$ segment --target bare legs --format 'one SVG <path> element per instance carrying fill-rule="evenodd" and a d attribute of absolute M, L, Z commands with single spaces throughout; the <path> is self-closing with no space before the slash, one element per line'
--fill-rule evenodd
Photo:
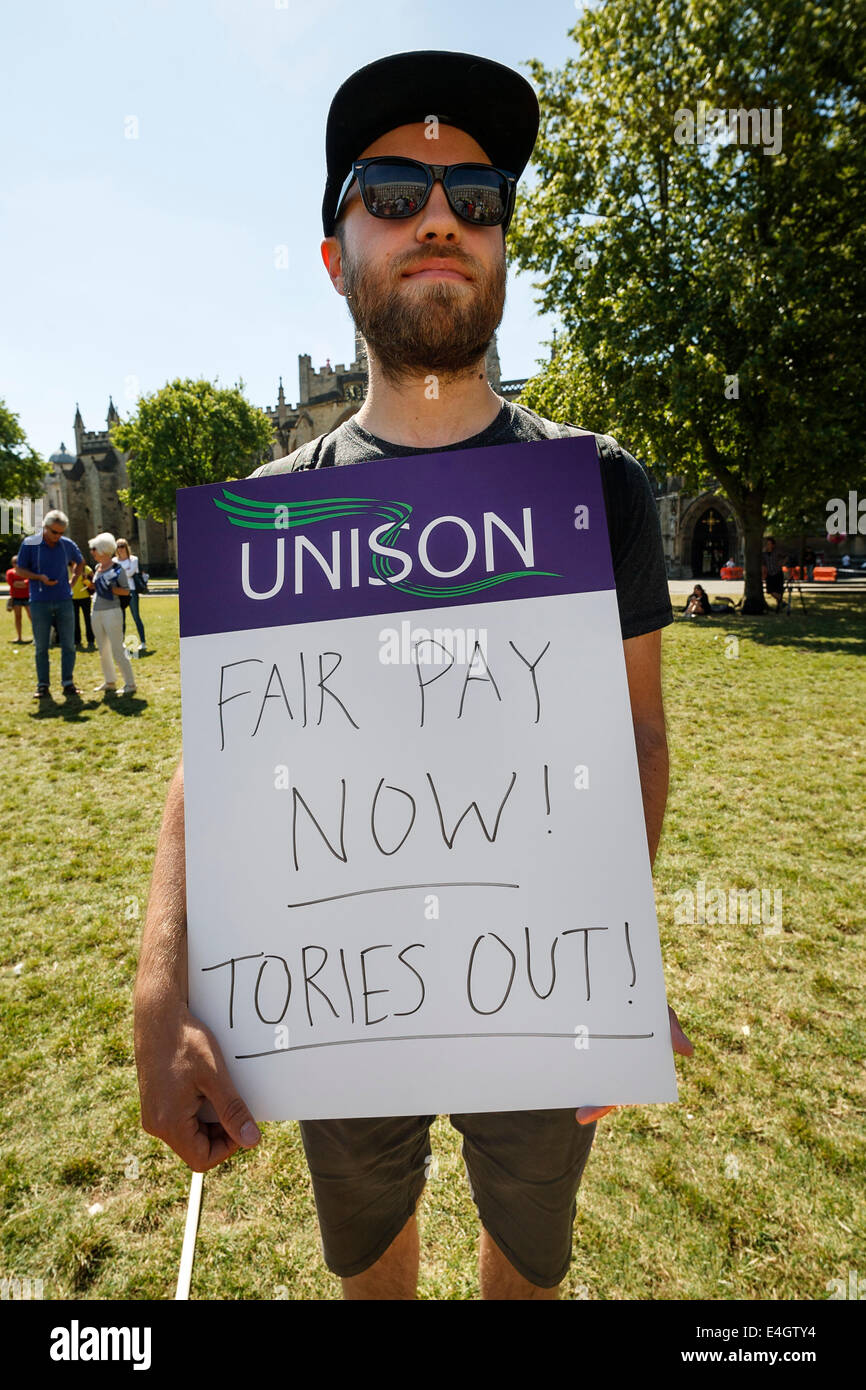
<path fill-rule="evenodd" d="M 419 1260 L 419 1237 L 416 1217 L 413 1213 L 401 1231 L 384 1253 L 371 1267 L 359 1275 L 342 1279 L 344 1300 L 413 1300 L 416 1294 Z"/>
<path fill-rule="evenodd" d="M 342 1279 L 344 1300 L 413 1300 L 416 1296 L 420 1247 L 417 1220 L 414 1214 L 378 1261 L 360 1275 Z M 545 1289 L 530 1283 L 512 1266 L 486 1231 L 482 1227 L 479 1254 L 479 1267 L 482 1298 L 486 1300 L 556 1300 L 559 1295 L 558 1287 Z"/>
<path fill-rule="evenodd" d="M 479 1263 L 481 1295 L 484 1300 L 556 1300 L 559 1296 L 559 1287 L 542 1288 L 529 1282 L 511 1264 L 484 1228 L 482 1226 L 479 1253 Z"/>

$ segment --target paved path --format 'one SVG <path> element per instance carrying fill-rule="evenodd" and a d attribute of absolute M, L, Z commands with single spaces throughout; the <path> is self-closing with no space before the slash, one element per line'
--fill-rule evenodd
<path fill-rule="evenodd" d="M 834 583 L 806 582 L 802 583 L 803 592 L 816 594 L 822 592 L 849 592 L 866 593 L 866 572 L 852 576 L 847 576 Z M 725 581 L 717 579 L 707 579 L 700 582 L 711 597 L 726 595 L 737 601 L 742 597 L 744 589 L 743 581 Z M 689 579 L 669 579 L 668 584 L 671 599 L 683 598 L 692 592 L 696 581 Z M 149 595 L 141 596 L 176 595 L 178 591 L 177 580 L 163 579 L 150 582 Z M 5 584 L 0 584 L 0 598 L 8 597 L 9 590 Z"/>
<path fill-rule="evenodd" d="M 727 595 L 736 601 L 743 596 L 744 584 L 742 580 L 727 581 L 718 579 L 706 579 L 701 581 L 669 579 L 668 583 L 671 596 L 684 596 L 692 592 L 696 582 L 700 582 L 710 596 Z M 833 583 L 819 582 L 803 582 L 802 587 L 805 593 L 833 592 L 837 593 L 851 591 L 861 593 L 866 591 L 866 571 L 856 576 L 848 576 Z"/>

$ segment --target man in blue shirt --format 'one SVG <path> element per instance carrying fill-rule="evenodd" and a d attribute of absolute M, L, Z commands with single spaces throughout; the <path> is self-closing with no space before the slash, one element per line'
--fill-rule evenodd
<path fill-rule="evenodd" d="M 62 511 L 52 510 L 44 518 L 42 532 L 24 540 L 19 550 L 16 574 L 30 581 L 30 608 L 34 638 L 37 684 L 34 699 L 48 697 L 50 676 L 48 651 L 51 628 L 55 617 L 61 648 L 61 678 L 64 695 L 75 695 L 79 693 L 73 678 L 76 653 L 74 639 L 74 608 L 71 591 L 69 567 L 73 565 L 72 580 L 73 584 L 84 570 L 83 556 L 75 543 L 64 535 L 69 519 Z"/>

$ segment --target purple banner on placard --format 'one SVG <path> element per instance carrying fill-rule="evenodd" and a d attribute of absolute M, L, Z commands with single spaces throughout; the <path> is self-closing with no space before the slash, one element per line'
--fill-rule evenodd
<path fill-rule="evenodd" d="M 351 466 L 303 471 L 177 491 L 177 516 L 180 636 L 184 637 L 377 614 L 612 589 L 614 582 L 598 457 L 594 437 L 588 436 L 372 461 Z"/>

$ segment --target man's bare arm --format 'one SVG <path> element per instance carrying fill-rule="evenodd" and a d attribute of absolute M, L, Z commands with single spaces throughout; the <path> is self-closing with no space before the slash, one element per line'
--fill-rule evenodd
<path fill-rule="evenodd" d="M 669 783 L 669 763 L 661 680 L 661 630 L 628 639 L 623 643 L 642 794 L 650 862 L 654 863 L 661 835 Z"/>
<path fill-rule="evenodd" d="M 625 640 L 623 644 L 643 803 L 650 862 L 654 863 L 661 835 L 669 783 L 669 763 L 661 681 L 661 630 Z M 682 1030 L 675 1012 L 668 1007 L 673 1050 L 682 1055 L 692 1055 L 693 1046 Z M 575 1115 L 580 1123 L 588 1124 L 608 1113 L 615 1106 L 581 1106 Z"/>
<path fill-rule="evenodd" d="M 261 1135 L 248 1108 L 238 1094 L 213 1034 L 188 1012 L 183 769 L 180 764 L 170 785 L 159 836 L 135 988 L 135 1046 L 144 1130 L 164 1140 L 195 1171 L 207 1171 L 242 1147 L 254 1147 Z M 211 1124 L 198 1117 L 208 1101 L 219 1119 Z"/>
<path fill-rule="evenodd" d="M 186 903 L 185 880 L 185 850 L 183 768 L 182 761 L 174 774 L 167 796 L 157 846 L 136 982 L 136 998 L 145 993 L 167 999 L 174 996 L 179 1003 L 187 1004 Z"/>

